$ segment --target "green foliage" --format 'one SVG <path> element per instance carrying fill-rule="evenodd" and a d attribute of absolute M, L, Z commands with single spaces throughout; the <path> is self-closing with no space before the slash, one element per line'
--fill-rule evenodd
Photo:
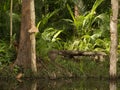
<path fill-rule="evenodd" d="M 47 28 L 47 30 L 46 28 L 42 34 L 42 38 L 47 41 L 51 42 L 55 42 L 56 41 L 61 39 L 57 36 L 59 36 L 62 31 L 63 33 L 63 30 L 57 30 L 53 28 Z"/>
<path fill-rule="evenodd" d="M 80 0 L 82 1 L 84 6 L 82 10 L 85 10 L 79 13 L 81 14 L 77 17 L 74 16 L 74 5 L 78 4 L 79 0 L 35 0 L 36 18 L 37 26 L 40 32 L 36 34 L 36 41 L 37 39 L 36 45 L 37 57 L 40 57 L 44 59 L 46 67 L 51 71 L 48 73 L 46 69 L 43 75 L 51 74 L 50 73 L 61 71 L 60 70 L 56 64 L 56 66 L 49 62 L 48 55 L 49 50 L 53 49 L 64 50 L 71 50 L 92 51 L 102 51 L 109 52 L 110 46 L 110 38 L 109 26 L 110 18 L 109 11 L 110 13 L 109 6 L 110 8 L 109 0 Z M 0 66 L 11 63 L 16 58 L 15 53 L 15 49 L 14 51 L 13 47 L 9 47 L 9 43 L 6 41 L 9 41 L 9 18 L 10 0 L 5 0 L 7 1 L 0 1 Z M 79 75 L 85 74 L 87 75 L 89 74 L 97 76 L 97 75 L 101 75 L 101 70 L 103 75 L 104 74 L 108 73 L 108 62 L 102 63 L 96 63 L 96 61 L 90 61 L 88 56 L 88 58 L 84 58 L 78 62 L 77 63 L 69 59 L 65 60 L 61 59 L 57 61 L 54 62 L 56 62 L 64 67 L 70 74 Z M 21 0 L 14 0 L 13 11 L 13 32 L 14 36 L 13 37 L 13 42 L 19 36 L 21 16 Z M 19 71 L 19 67 L 15 67 L 14 69 L 14 73 L 16 73 Z M 119 33 L 120 31 L 120 21 L 119 19 L 118 27 Z M 118 52 L 120 52 L 120 41 L 118 47 Z M 63 76 L 65 71 L 64 70 L 60 72 Z M 103 67 L 107 67 L 104 70 L 103 69 L 102 71 Z M 8 75 L 10 73 L 6 71 L 5 71 Z M 30 71 L 29 71 L 25 73 L 30 73 Z"/>
<path fill-rule="evenodd" d="M 96 12 L 95 12 L 97 8 L 102 2 L 104 0 L 96 0 L 96 1 L 93 6 L 91 10 L 88 14 L 84 15 L 79 15 L 79 16 L 75 18 L 75 17 L 69 5 L 67 5 L 67 7 L 73 20 L 74 21 L 70 20 L 66 20 L 71 22 L 72 22 L 72 23 L 75 27 L 75 28 L 77 31 L 78 36 L 80 32 L 80 36 L 82 32 L 82 35 L 88 33 L 88 35 L 91 31 L 92 33 L 93 28 L 94 27 L 92 27 L 95 22 L 95 20 L 97 16 L 95 16 Z"/>
<path fill-rule="evenodd" d="M 7 43 L 4 41 L 0 40 L 0 48 L 1 46 L 0 51 L 0 61 L 1 65 L 6 64 L 12 63 L 10 62 L 13 61 L 15 58 L 15 52 L 13 48 L 12 47 L 10 48 L 8 43 Z"/>
<path fill-rule="evenodd" d="M 120 38 L 119 40 L 120 36 L 120 19 L 118 19 L 118 53 L 120 53 Z"/>
<path fill-rule="evenodd" d="M 95 14 L 94 13 L 99 5 L 105 0 L 96 0 L 91 10 L 91 14 Z"/>
<path fill-rule="evenodd" d="M 84 51 L 89 50 L 87 51 L 92 50 L 99 51 L 99 50 L 103 51 L 107 51 L 108 53 L 109 49 L 109 41 L 110 43 L 109 36 L 109 15 L 106 13 L 104 13 L 97 15 L 96 12 L 97 7 L 104 1 L 102 0 L 96 0 L 96 1 L 93 6 L 91 10 L 91 11 L 86 14 L 81 14 L 77 17 L 75 19 L 75 17 L 71 8 L 68 4 L 67 6 L 68 10 L 73 20 L 69 19 L 63 19 L 66 21 L 71 23 L 72 26 L 73 24 L 75 28 L 74 33 L 76 34 L 73 34 L 74 36 L 73 40 L 67 41 L 68 44 L 65 44 L 65 49 L 76 50 L 86 50 Z"/>
<path fill-rule="evenodd" d="M 38 29 L 39 27 L 39 31 L 42 32 L 43 32 L 43 31 L 46 27 L 44 26 L 48 25 L 48 20 L 60 10 L 56 10 L 51 13 L 49 13 L 47 14 L 42 16 L 42 19 L 38 22 L 37 27 Z"/>
<path fill-rule="evenodd" d="M 59 29 L 48 26 L 44 28 L 39 37 L 39 38 L 43 38 L 39 40 L 36 42 L 41 42 L 42 44 L 39 44 L 39 49 L 36 50 L 41 50 L 37 52 L 45 51 L 47 56 L 47 52 L 51 49 L 60 49 L 75 50 L 79 50 L 88 51 L 92 50 L 99 51 L 109 51 L 109 42 L 107 38 L 108 38 L 109 33 L 105 33 L 105 32 L 109 32 L 109 19 L 108 14 L 104 13 L 97 15 L 95 12 L 97 8 L 103 1 L 104 0 L 96 0 L 96 1 L 93 6 L 91 10 L 91 11 L 86 14 L 80 15 L 76 18 L 75 18 L 72 10 L 70 6 L 67 3 L 67 8 L 72 18 L 72 20 L 70 19 L 62 19 L 62 20 L 67 22 L 74 26 L 76 28 L 70 27 L 73 29 L 75 29 L 71 35 L 71 37 L 73 36 L 72 40 L 71 38 L 68 38 L 68 33 L 70 33 L 70 30 L 65 30 L 68 28 L 64 27 L 63 29 Z M 50 22 L 47 21 L 54 15 L 56 11 L 53 12 L 48 14 L 47 14 L 44 19 L 41 20 L 38 24 L 39 27 L 43 27 L 39 25 L 47 26 L 46 25 Z M 102 34 L 107 34 L 106 37 Z M 45 45 L 43 46 L 42 46 L 44 41 Z M 44 22 L 44 24 L 41 24 L 41 22 Z M 51 25 L 56 24 L 52 23 L 54 24 L 49 24 Z M 41 45 L 42 48 L 40 48 Z M 47 51 L 46 49 L 47 47 Z"/>
<path fill-rule="evenodd" d="M 10 24 L 10 0 L 5 0 L 7 1 L 2 1 L 0 4 L 0 38 L 7 39 L 9 42 L 8 38 L 9 40 L 9 34 L 10 26 L 9 28 Z M 20 2 L 19 4 L 18 0 L 14 0 L 13 5 L 13 12 L 12 17 L 13 15 L 13 34 L 17 33 L 17 36 L 19 36 L 18 33 L 19 35 L 20 25 L 21 18 L 20 15 L 21 17 L 20 10 L 21 12 L 19 5 L 20 7 Z"/>
<path fill-rule="evenodd" d="M 46 28 L 42 34 L 38 33 L 40 34 L 37 34 L 36 39 L 37 37 L 37 55 L 39 56 L 40 55 L 45 56 L 49 55 L 47 54 L 49 50 L 54 49 L 61 49 L 62 48 L 61 44 L 60 40 L 61 42 L 61 38 L 59 36 L 63 31 L 64 30 L 59 30 L 52 28 L 47 28 L 47 30 Z"/>
<path fill-rule="evenodd" d="M 44 40 L 40 37 L 42 36 L 36 35 L 38 36 L 36 40 L 37 40 L 36 45 L 37 56 L 42 56 L 43 57 L 47 56 L 47 52 L 49 49 L 48 43 Z"/>

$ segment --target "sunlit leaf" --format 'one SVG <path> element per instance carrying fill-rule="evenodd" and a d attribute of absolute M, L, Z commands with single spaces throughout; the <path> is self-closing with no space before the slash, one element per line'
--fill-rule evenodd
<path fill-rule="evenodd" d="M 60 33 L 64 31 L 62 30 L 57 30 L 59 31 L 55 33 L 52 39 L 52 43 L 53 42 L 57 40 L 60 40 L 60 38 L 57 38 Z"/>

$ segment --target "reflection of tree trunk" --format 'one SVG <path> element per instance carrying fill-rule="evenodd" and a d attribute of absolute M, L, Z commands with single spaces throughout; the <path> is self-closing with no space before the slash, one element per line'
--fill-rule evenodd
<path fill-rule="evenodd" d="M 112 13 L 111 17 L 110 26 L 111 40 L 110 56 L 110 77 L 111 79 L 115 79 L 116 78 L 117 66 L 117 48 L 118 44 L 117 40 L 118 42 L 117 33 L 117 29 L 118 15 L 118 0 L 111 0 L 112 8 Z"/>
<path fill-rule="evenodd" d="M 19 84 L 21 85 L 16 86 L 16 88 L 14 84 L 13 88 L 14 86 L 15 88 L 16 89 L 11 88 L 13 89 L 6 89 L 9 90 L 37 90 L 37 81 L 32 81 L 34 80 L 31 81 L 27 80 L 29 81 L 24 81 L 21 83 Z M 40 88 L 40 90 L 41 90 L 41 89 Z"/>
<path fill-rule="evenodd" d="M 114 81 L 110 81 L 110 87 L 109 85 L 110 90 L 117 90 L 116 82 Z"/>
<path fill-rule="evenodd" d="M 37 90 L 37 81 L 33 82 L 31 86 L 31 90 Z"/>

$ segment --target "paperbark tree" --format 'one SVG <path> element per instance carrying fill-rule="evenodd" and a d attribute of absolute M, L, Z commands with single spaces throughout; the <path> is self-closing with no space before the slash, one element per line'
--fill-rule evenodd
<path fill-rule="evenodd" d="M 118 16 L 118 0 L 111 0 L 112 10 L 111 18 L 110 23 L 110 29 L 111 39 L 111 43 L 110 47 L 111 45 L 110 50 L 110 72 L 109 70 L 110 74 L 110 79 L 115 79 L 116 78 L 117 68 L 117 53 L 118 41 L 117 43 L 118 39 L 117 30 Z"/>
<path fill-rule="evenodd" d="M 37 72 L 36 62 L 36 58 L 35 43 L 35 32 L 37 32 L 37 28 L 35 26 L 35 15 L 34 4 L 34 0 L 22 0 L 22 14 L 21 27 L 20 36 L 20 40 L 18 52 L 17 58 L 15 64 L 16 64 L 23 67 L 24 68 L 31 68 L 34 74 L 35 73 Z"/>

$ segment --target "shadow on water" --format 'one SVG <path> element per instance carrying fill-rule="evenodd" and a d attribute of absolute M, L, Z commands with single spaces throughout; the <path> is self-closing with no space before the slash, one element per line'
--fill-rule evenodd
<path fill-rule="evenodd" d="M 37 80 L 25 80 L 21 82 L 15 81 L 0 80 L 0 90 L 120 90 L 120 87 L 117 87 L 116 82 L 110 82 L 107 80 L 90 79 L 64 79 L 52 80 L 48 80 L 41 79 Z M 117 84 L 120 84 L 118 81 Z"/>

